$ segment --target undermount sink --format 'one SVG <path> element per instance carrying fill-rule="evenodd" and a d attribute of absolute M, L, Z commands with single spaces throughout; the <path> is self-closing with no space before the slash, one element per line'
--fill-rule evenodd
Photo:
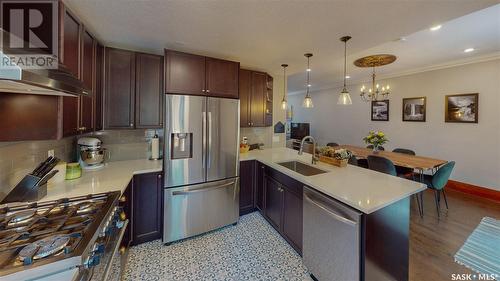
<path fill-rule="evenodd" d="M 327 171 L 322 170 L 298 161 L 290 161 L 286 162 L 276 163 L 284 167 L 296 172 L 305 176 L 311 176 L 319 174 L 327 173 Z"/>

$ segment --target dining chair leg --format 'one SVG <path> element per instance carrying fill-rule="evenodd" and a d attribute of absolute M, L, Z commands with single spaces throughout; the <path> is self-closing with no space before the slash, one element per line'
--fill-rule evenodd
<path fill-rule="evenodd" d="M 435 202 L 438 218 L 440 217 L 440 210 L 439 201 L 438 197 L 439 191 L 435 190 L 434 191 Z"/>
<path fill-rule="evenodd" d="M 423 213 L 421 207 L 419 198 L 419 194 L 417 193 L 418 194 L 414 194 L 414 197 L 416 198 L 419 214 L 422 219 L 423 217 Z"/>
<path fill-rule="evenodd" d="M 420 200 L 421 214 L 422 219 L 424 215 L 424 206 L 423 193 L 425 192 L 421 191 L 420 194 Z"/>
<path fill-rule="evenodd" d="M 444 189 L 441 190 L 441 191 L 443 195 L 446 207 L 446 209 L 448 209 L 448 205 L 446 195 Z"/>

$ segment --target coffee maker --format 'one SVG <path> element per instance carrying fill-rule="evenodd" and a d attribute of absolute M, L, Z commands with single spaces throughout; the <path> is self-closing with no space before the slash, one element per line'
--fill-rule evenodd
<path fill-rule="evenodd" d="M 100 168 L 104 166 L 104 162 L 105 150 L 102 146 L 102 142 L 98 138 L 88 137 L 82 137 L 77 141 L 78 147 L 78 161 L 83 169 L 87 169 L 87 170 Z"/>

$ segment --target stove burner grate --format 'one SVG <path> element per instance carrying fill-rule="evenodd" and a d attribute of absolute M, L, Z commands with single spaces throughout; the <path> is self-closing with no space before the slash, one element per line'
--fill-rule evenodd
<path fill-rule="evenodd" d="M 44 258 L 58 253 L 62 251 L 70 241 L 70 236 L 66 235 L 54 235 L 45 238 L 41 240 L 36 241 L 24 247 L 19 253 L 19 260 L 23 262 L 24 265 L 29 265 L 35 260 Z"/>

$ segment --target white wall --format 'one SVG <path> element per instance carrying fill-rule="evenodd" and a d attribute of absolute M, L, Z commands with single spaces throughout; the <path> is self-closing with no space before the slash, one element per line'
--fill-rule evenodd
<path fill-rule="evenodd" d="M 365 145 L 362 140 L 369 130 L 382 130 L 387 134 L 390 141 L 384 148 L 391 150 L 397 147 L 413 149 L 419 155 L 457 161 L 452 177 L 456 180 L 493 189 L 500 190 L 500 59 L 404 76 L 383 80 L 381 85 L 390 84 L 392 91 L 390 98 L 390 122 L 370 121 L 370 105 L 360 100 L 359 95 L 360 85 L 348 86 L 354 103 L 350 106 L 336 105 L 339 89 L 325 90 L 312 94 L 314 109 L 306 109 L 301 107 L 303 95 L 296 95 L 289 99 L 294 106 L 293 122 L 310 122 L 312 135 L 323 145 L 331 141 L 344 144 Z M 444 108 L 445 94 L 479 93 L 479 124 L 444 123 Z M 427 122 L 402 122 L 402 97 L 427 96 Z M 366 76 L 370 75 L 368 70 Z"/>

